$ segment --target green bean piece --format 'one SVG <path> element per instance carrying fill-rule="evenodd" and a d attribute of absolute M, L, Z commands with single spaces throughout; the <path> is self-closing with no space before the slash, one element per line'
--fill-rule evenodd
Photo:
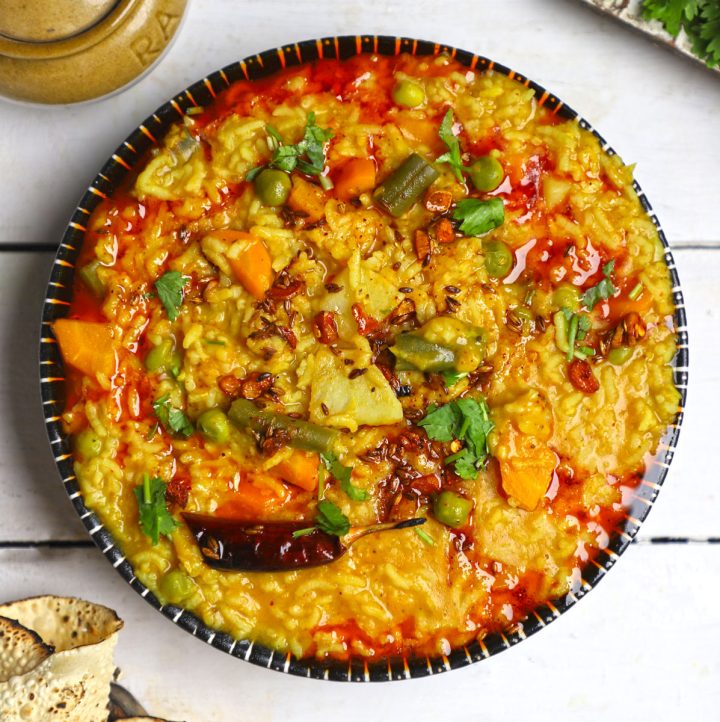
<path fill-rule="evenodd" d="M 505 174 L 502 165 L 494 156 L 489 155 L 478 158 L 470 167 L 469 174 L 473 184 L 476 189 L 481 192 L 489 192 L 498 188 L 504 178 Z"/>
<path fill-rule="evenodd" d="M 411 80 L 403 79 L 397 83 L 392 92 L 392 97 L 395 103 L 401 106 L 412 108 L 419 106 L 426 100 L 425 91 L 421 85 Z"/>
<path fill-rule="evenodd" d="M 281 430 L 288 433 L 289 438 L 287 444 L 294 448 L 321 453 L 328 453 L 332 451 L 338 435 L 337 431 L 302 420 L 297 420 L 275 412 L 258 409 L 250 400 L 238 399 L 232 404 L 228 413 L 229 420 L 238 428 L 243 429 L 249 428 L 254 431 L 262 433 L 270 429 Z"/>
<path fill-rule="evenodd" d="M 375 192 L 375 198 L 393 217 L 399 217 L 409 210 L 413 205 L 439 176 L 435 168 L 420 156 L 413 153 L 393 172 Z"/>
<path fill-rule="evenodd" d="M 552 296 L 552 304 L 557 310 L 566 308 L 575 313 L 580 308 L 580 294 L 576 287 L 569 284 L 562 284 L 555 289 Z"/>
<path fill-rule="evenodd" d="M 187 575 L 179 569 L 173 569 L 164 575 L 159 581 L 159 590 L 162 596 L 170 603 L 175 604 L 179 604 L 188 598 L 195 590 L 196 586 L 194 581 Z"/>
<path fill-rule="evenodd" d="M 145 366 L 148 371 L 153 372 L 165 371 L 176 376 L 179 372 L 182 364 L 182 359 L 181 355 L 175 348 L 175 344 L 173 339 L 165 338 L 157 345 L 152 348 L 145 357 Z"/>
<path fill-rule="evenodd" d="M 291 192 L 292 184 L 290 177 L 286 172 L 276 169 L 266 168 L 259 173 L 254 181 L 254 188 L 257 195 L 260 200 L 264 205 L 274 207 L 280 206 L 286 203 Z"/>
<path fill-rule="evenodd" d="M 78 269 L 78 275 L 84 284 L 92 294 L 94 296 L 99 299 L 104 298 L 106 291 L 105 285 L 99 277 L 97 271 L 101 264 L 98 260 L 94 260 Z"/>
<path fill-rule="evenodd" d="M 402 366 L 406 368 L 404 364 L 408 364 L 410 368 L 425 372 L 438 372 L 455 370 L 456 360 L 456 355 L 453 350 L 440 344 L 431 342 L 419 336 L 409 333 L 402 333 L 397 336 L 394 345 L 389 349 L 398 361 L 404 362 Z"/>
<path fill-rule="evenodd" d="M 563 311 L 557 311 L 553 316 L 553 320 L 555 328 L 555 341 L 556 345 L 560 351 L 567 353 L 568 349 L 568 321 Z"/>
<path fill-rule="evenodd" d="M 626 346 L 621 346 L 611 350 L 608 354 L 608 360 L 615 365 L 624 365 L 631 357 L 633 352 L 632 349 Z"/>
<path fill-rule="evenodd" d="M 206 438 L 217 443 L 225 443 L 229 437 L 230 428 L 228 419 L 225 413 L 219 408 L 214 408 L 206 411 L 201 414 L 197 421 L 197 427 Z"/>
<path fill-rule="evenodd" d="M 502 241 L 495 239 L 485 239 L 482 243 L 485 259 L 485 266 L 489 276 L 498 279 L 506 277 L 512 269 L 514 258 L 513 254 L 509 247 Z"/>
<path fill-rule="evenodd" d="M 75 452 L 86 461 L 96 457 L 100 454 L 102 446 L 102 442 L 99 436 L 90 428 L 88 428 L 79 433 L 75 438 Z"/>
<path fill-rule="evenodd" d="M 433 514 L 438 521 L 447 526 L 453 528 L 458 528 L 466 525 L 472 508 L 472 501 L 463 497 L 456 493 L 451 491 L 442 491 L 436 498 L 433 505 Z"/>

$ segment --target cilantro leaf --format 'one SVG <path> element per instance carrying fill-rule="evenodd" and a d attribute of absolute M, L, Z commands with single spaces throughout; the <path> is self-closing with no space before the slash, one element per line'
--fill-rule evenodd
<path fill-rule="evenodd" d="M 452 109 L 449 109 L 446 113 L 439 128 L 438 135 L 448 148 L 447 152 L 437 158 L 435 162 L 448 163 L 457 180 L 462 183 L 464 181 L 463 174 L 464 167 L 463 165 L 459 141 L 453 132 L 454 116 Z"/>
<path fill-rule="evenodd" d="M 475 199 L 465 199 L 458 202 L 453 215 L 453 219 L 462 221 L 459 231 L 469 236 L 474 236 L 486 233 L 502 225 L 504 221 L 504 203 L 499 197 L 485 200 Z"/>
<path fill-rule="evenodd" d="M 592 310 L 596 304 L 602 300 L 607 300 L 617 292 L 617 288 L 614 286 L 612 278 L 614 271 L 614 259 L 604 265 L 602 270 L 604 277 L 597 285 L 590 288 L 582 295 L 582 303 L 588 310 Z"/>
<path fill-rule="evenodd" d="M 307 158 L 309 163 L 299 159 L 298 166 L 300 170 L 311 175 L 322 175 L 326 162 L 325 153 L 325 145 L 333 136 L 332 130 L 319 128 L 316 124 L 315 119 L 315 113 L 309 112 L 304 137 L 297 146 L 300 150 Z"/>
<path fill-rule="evenodd" d="M 461 398 L 439 407 L 430 407 L 428 414 L 417 424 L 425 429 L 429 439 L 448 442 L 456 439 L 464 442 L 464 448 L 445 459 L 445 462 L 454 464 L 455 472 L 464 479 L 473 479 L 477 477 L 478 470 L 488 457 L 487 437 L 494 427 L 489 415 L 489 409 L 484 399 Z"/>
<path fill-rule="evenodd" d="M 175 434 L 181 434 L 186 437 L 190 436 L 194 433 L 194 429 L 191 423 L 185 415 L 182 410 L 170 405 L 169 395 L 166 394 L 154 401 L 152 405 L 156 416 L 164 428 L 168 431 Z"/>
<path fill-rule="evenodd" d="M 335 504 L 327 500 L 323 500 L 318 503 L 316 523 L 318 528 L 328 534 L 336 536 L 341 536 L 346 535 L 350 528 L 349 520 Z"/>
<path fill-rule="evenodd" d="M 326 163 L 326 144 L 333 136 L 333 131 L 329 129 L 324 129 L 317 126 L 314 112 L 310 112 L 307 117 L 307 121 L 303 137 L 298 143 L 293 145 L 285 144 L 281 135 L 274 127 L 268 124 L 265 129 L 269 137 L 269 144 L 273 151 L 272 160 L 265 166 L 259 166 L 251 169 L 245 176 L 247 181 L 251 181 L 266 167 L 275 168 L 290 173 L 296 168 L 309 175 L 322 176 Z"/>
<path fill-rule="evenodd" d="M 179 309 L 182 304 L 184 295 L 182 290 L 190 279 L 188 276 L 183 276 L 179 271 L 169 271 L 155 281 L 155 287 L 159 298 L 165 308 L 167 314 L 170 321 L 175 321 L 179 313 Z"/>
<path fill-rule="evenodd" d="M 487 437 L 494 427 L 494 425 L 489 416 L 489 408 L 483 398 L 479 401 L 473 398 L 463 398 L 455 401 L 464 418 L 460 431 L 460 436 L 465 442 L 467 447 L 479 462 L 484 462 L 488 454 Z"/>
<path fill-rule="evenodd" d="M 342 489 L 351 500 L 356 501 L 364 501 L 368 499 L 369 495 L 366 491 L 352 484 L 351 480 L 352 468 L 343 465 L 335 454 L 331 452 L 320 453 L 321 461 L 327 470 L 333 477 L 339 481 Z"/>
<path fill-rule="evenodd" d="M 456 436 L 461 420 L 461 415 L 457 407 L 453 402 L 439 407 L 432 406 L 428 407 L 428 412 L 424 418 L 418 422 L 418 426 L 423 427 L 431 440 L 446 442 L 452 441 Z"/>
<path fill-rule="evenodd" d="M 294 170 L 297 165 L 299 152 L 298 146 L 289 146 L 281 145 L 274 153 L 270 166 L 272 167 L 289 173 Z"/>
<path fill-rule="evenodd" d="M 476 458 L 468 448 L 465 448 L 460 451 L 444 459 L 446 464 L 454 463 L 454 468 L 457 475 L 464 479 L 469 480 L 476 479 L 477 475 Z"/>
<path fill-rule="evenodd" d="M 140 525 L 142 530 L 152 540 L 153 546 L 158 543 L 160 535 L 170 536 L 178 524 L 167 510 L 166 495 L 167 484 L 161 479 L 157 477 L 150 478 L 148 474 L 144 474 L 143 484 L 133 489 L 138 504 Z"/>

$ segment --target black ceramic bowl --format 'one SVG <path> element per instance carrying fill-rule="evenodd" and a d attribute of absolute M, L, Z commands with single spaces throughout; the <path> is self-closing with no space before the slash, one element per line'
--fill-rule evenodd
<path fill-rule="evenodd" d="M 40 352 L 41 391 L 48 436 L 63 483 L 77 512 L 98 547 L 126 581 L 155 608 L 174 623 L 213 646 L 246 661 L 278 671 L 311 678 L 363 682 L 408 679 L 436 674 L 483 660 L 523 640 L 560 616 L 598 583 L 632 541 L 651 508 L 668 471 L 679 434 L 687 388 L 688 342 L 684 304 L 674 260 L 657 218 L 638 183 L 633 184 L 642 204 L 658 230 L 672 279 L 679 349 L 673 362 L 675 384 L 682 394 L 681 409 L 661 444 L 656 459 L 651 463 L 620 528 L 614 529 L 609 546 L 584 571 L 581 589 L 535 608 L 529 616 L 504 633 L 496 633 L 452 651 L 448 656 L 385 659 L 375 662 L 360 658 L 346 662 L 299 659 L 288 653 L 280 653 L 246 639 L 234 639 L 207 626 L 193 614 L 173 605 L 163 605 L 136 577 L 132 567 L 96 515 L 86 507 L 75 476 L 71 448 L 59 422 L 63 408 L 64 372 L 61 358 L 49 324 L 66 314 L 71 295 L 74 265 L 83 241 L 86 222 L 100 200 L 113 193 L 149 149 L 160 141 L 173 123 L 181 120 L 187 108 L 211 104 L 216 93 L 239 79 L 258 79 L 288 67 L 326 57 L 343 59 L 365 53 L 388 55 L 408 53 L 424 57 L 446 53 L 470 69 L 497 71 L 535 90 L 537 100 L 565 119 L 577 119 L 579 125 L 595 134 L 608 154 L 615 152 L 585 120 L 553 94 L 527 78 L 487 58 L 441 44 L 406 38 L 362 35 L 325 38 L 300 42 L 254 55 L 203 78 L 161 106 L 119 146 L 89 186 L 66 229 L 52 269 L 43 311 Z"/>

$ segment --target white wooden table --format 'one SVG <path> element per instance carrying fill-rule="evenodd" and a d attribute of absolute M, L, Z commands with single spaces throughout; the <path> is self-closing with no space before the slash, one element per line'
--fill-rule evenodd
<path fill-rule="evenodd" d="M 113 606 L 127 623 L 115 655 L 126 684 L 154 714 L 196 722 L 299 720 L 352 722 L 365 719 L 560 720 L 596 720 L 613 717 L 659 721 L 720 719 L 720 492 L 714 453 L 718 447 L 720 263 L 720 83 L 717 78 L 569 0 L 402 0 L 374 5 L 353 0 L 194 0 L 178 41 L 156 71 L 125 93 L 99 103 L 72 108 L 27 109 L 0 101 L 0 523 L 0 600 L 45 593 L 78 595 Z M 132 591 L 91 544 L 63 491 L 46 442 L 40 410 L 36 356 L 40 307 L 54 247 L 79 196 L 116 144 L 162 101 L 207 72 L 249 54 L 302 38 L 361 32 L 399 34 L 435 39 L 492 57 L 549 87 L 601 130 L 627 162 L 638 162 L 637 175 L 670 237 L 686 297 L 691 347 L 689 403 L 679 448 L 660 498 L 639 536 L 604 583 L 548 629 L 498 657 L 469 668 L 418 681 L 368 685 L 319 683 L 263 670 L 220 653 L 173 626 Z"/>

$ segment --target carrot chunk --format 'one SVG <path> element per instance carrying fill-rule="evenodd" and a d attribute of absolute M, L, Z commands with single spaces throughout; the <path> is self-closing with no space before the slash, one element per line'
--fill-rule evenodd
<path fill-rule="evenodd" d="M 304 215 L 305 219 L 308 224 L 316 223 L 324 217 L 325 213 L 326 195 L 322 188 L 298 176 L 293 176 L 292 183 L 292 189 L 288 201 L 288 205 L 291 210 Z"/>
<path fill-rule="evenodd" d="M 229 264 L 235 277 L 252 296 L 261 301 L 272 285 L 273 279 L 272 259 L 268 250 L 264 243 L 250 234 L 240 231 L 225 230 L 212 233 L 219 238 L 234 243 L 240 241 L 243 245 L 241 252 L 233 258 L 228 257 Z"/>
<path fill-rule="evenodd" d="M 284 498 L 276 494 L 274 488 L 261 483 L 261 476 L 256 474 L 251 477 L 241 473 L 242 479 L 237 487 L 226 500 L 219 505 L 216 511 L 218 516 L 246 521 L 255 521 L 264 519 L 269 514 L 280 508 L 290 499 L 290 494 L 286 489 Z M 276 480 L 274 485 L 282 487 Z"/>
<path fill-rule="evenodd" d="M 70 319 L 59 319 L 53 323 L 54 333 L 59 345 L 64 361 L 90 377 L 100 374 L 110 377 L 115 373 L 117 365 L 117 358 L 111 329 L 109 324 Z"/>
<path fill-rule="evenodd" d="M 362 158 L 354 158 L 342 166 L 335 183 L 335 188 L 338 198 L 345 200 L 349 200 L 357 197 L 363 193 L 372 190 L 376 184 L 376 170 L 374 162 L 370 159 Z"/>
<path fill-rule="evenodd" d="M 546 493 L 552 479 L 552 475 L 557 464 L 557 458 L 550 448 L 533 437 L 525 435 L 516 434 L 512 441 L 513 450 L 508 459 L 500 460 L 500 466 L 503 489 L 508 496 L 515 500 L 520 507 L 531 512 L 537 507 Z"/>
<path fill-rule="evenodd" d="M 297 450 L 286 460 L 277 465 L 275 469 L 281 478 L 287 482 L 308 491 L 312 491 L 317 488 L 318 482 L 319 456 L 314 453 L 301 451 Z"/>
<path fill-rule="evenodd" d="M 396 117 L 396 123 L 404 137 L 412 141 L 416 141 L 425 145 L 430 149 L 434 151 L 441 151 L 443 144 L 438 135 L 438 127 L 436 122 L 421 118 L 409 113 L 399 112 Z"/>

